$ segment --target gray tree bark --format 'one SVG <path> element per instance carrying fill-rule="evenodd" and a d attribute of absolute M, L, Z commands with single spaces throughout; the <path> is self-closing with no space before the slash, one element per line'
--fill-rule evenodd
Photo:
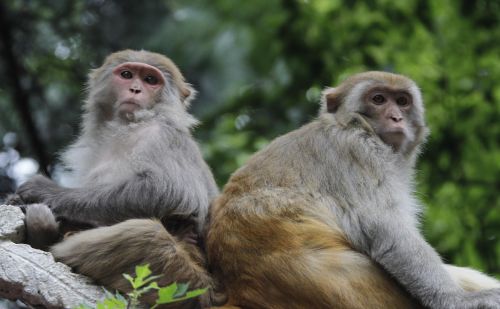
<path fill-rule="evenodd" d="M 24 215 L 20 209 L 14 206 L 0 205 L 0 297 L 15 300 L 20 300 L 25 303 L 34 306 L 42 306 L 48 308 L 73 308 L 81 304 L 93 306 L 105 297 L 105 292 L 102 287 L 94 285 L 90 279 L 78 274 L 72 273 L 69 267 L 61 263 L 55 262 L 51 253 L 35 249 L 23 243 L 25 234 Z"/>

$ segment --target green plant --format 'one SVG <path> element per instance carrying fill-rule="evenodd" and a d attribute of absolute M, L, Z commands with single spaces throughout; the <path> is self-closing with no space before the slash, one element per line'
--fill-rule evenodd
<path fill-rule="evenodd" d="M 106 290 L 106 298 L 100 302 L 96 304 L 96 309 L 129 309 L 138 308 L 140 301 L 140 297 L 151 290 L 157 290 L 158 296 L 156 303 L 152 308 L 156 308 L 158 305 L 172 303 L 196 297 L 203 294 L 207 291 L 207 288 L 188 291 L 189 284 L 181 284 L 173 283 L 165 287 L 159 287 L 155 280 L 162 276 L 154 275 L 153 276 L 148 264 L 135 267 L 135 277 L 125 274 L 123 275 L 130 283 L 133 289 L 128 293 L 126 297 L 118 293 L 112 294 Z M 82 304 L 75 308 L 77 309 L 91 309 L 92 307 Z"/>

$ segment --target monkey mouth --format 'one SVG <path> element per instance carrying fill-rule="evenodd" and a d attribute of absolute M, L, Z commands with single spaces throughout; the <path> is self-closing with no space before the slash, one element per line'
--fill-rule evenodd
<path fill-rule="evenodd" d="M 142 109 L 142 107 L 137 101 L 131 100 L 126 100 L 120 103 L 119 102 L 118 110 L 121 112 L 127 112 L 132 113 L 138 110 Z"/>
<path fill-rule="evenodd" d="M 390 146 L 392 146 L 395 151 L 398 151 L 404 142 L 406 138 L 406 135 L 404 130 L 400 128 L 396 128 L 396 129 L 385 130 L 384 132 L 380 134 L 380 137 L 384 143 Z"/>
<path fill-rule="evenodd" d="M 126 120 L 127 122 L 131 122 L 135 121 L 135 116 L 136 112 L 142 110 L 142 106 L 137 102 L 133 100 L 127 100 L 120 102 L 118 105 L 117 112 L 120 118 Z"/>
<path fill-rule="evenodd" d="M 404 128 L 400 127 L 393 127 L 391 128 L 386 129 L 380 134 L 389 135 L 404 135 L 405 133 L 405 132 Z"/>
<path fill-rule="evenodd" d="M 382 136 L 388 139 L 403 139 L 406 135 L 406 133 L 404 129 L 399 128 L 395 128 L 391 129 L 385 130 L 379 134 Z"/>
<path fill-rule="evenodd" d="M 135 106 L 140 107 L 140 105 L 137 101 L 130 99 L 132 100 L 126 100 L 119 103 L 119 107 L 125 106 L 127 105 L 131 105 Z"/>

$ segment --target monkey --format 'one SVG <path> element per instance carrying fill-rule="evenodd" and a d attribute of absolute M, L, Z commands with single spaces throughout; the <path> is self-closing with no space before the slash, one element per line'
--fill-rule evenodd
<path fill-rule="evenodd" d="M 166 285 L 175 281 L 190 284 L 190 288 L 211 288 L 213 283 L 205 268 L 205 259 L 202 253 L 203 237 L 209 204 L 219 191 L 210 169 L 203 159 L 199 148 L 190 132 L 198 122 L 187 110 L 196 92 L 185 80 L 177 66 L 168 58 L 160 54 L 146 51 L 123 50 L 109 55 L 101 67 L 90 71 L 80 137 L 62 154 L 62 163 L 72 172 L 74 187 L 63 187 L 41 175 L 35 176 L 20 186 L 16 192 L 23 204 L 40 203 L 47 207 L 26 205 L 28 235 L 42 234 L 44 227 L 50 226 L 59 231 L 59 237 L 51 236 L 45 240 L 49 242 L 60 241 L 50 249 L 56 260 L 71 266 L 76 272 L 86 275 L 109 288 L 125 292 L 131 289 L 121 274 L 133 272 L 135 265 L 149 263 L 153 273 L 163 275 L 158 283 Z M 76 226 L 82 226 L 72 236 L 60 237 L 63 226 Z M 186 301 L 181 304 L 189 308 L 198 306 L 198 302 Z M 154 305 L 154 294 L 144 298 L 148 305 Z M 200 298 L 201 305 L 209 305 L 208 295 Z M 38 247 L 45 248 L 44 239 L 35 241 Z"/>
<path fill-rule="evenodd" d="M 424 239 L 419 230 L 420 204 L 414 195 L 414 165 L 428 134 L 424 118 L 422 95 L 415 82 L 405 76 L 384 72 L 373 71 L 353 75 L 338 86 L 324 90 L 318 117 L 302 127 L 276 139 L 249 159 L 247 163 L 233 174 L 221 193 L 212 204 L 206 245 L 210 269 L 226 290 L 228 300 L 223 308 L 423 308 L 500 308 L 500 284 L 496 280 L 469 269 L 444 265 L 437 253 Z"/>

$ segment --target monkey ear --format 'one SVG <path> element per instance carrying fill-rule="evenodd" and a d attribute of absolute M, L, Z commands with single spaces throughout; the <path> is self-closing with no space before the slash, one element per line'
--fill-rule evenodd
<path fill-rule="evenodd" d="M 182 103 L 187 107 L 189 107 L 192 100 L 196 97 L 197 92 L 189 83 L 185 83 L 185 81 L 182 86 L 179 87 L 179 90 Z"/>
<path fill-rule="evenodd" d="M 181 96 L 183 100 L 191 95 L 191 92 L 187 87 L 183 87 L 181 90 Z"/>
<path fill-rule="evenodd" d="M 337 88 L 332 88 L 330 87 L 325 89 L 322 93 L 322 106 L 324 111 L 331 113 L 335 113 L 338 109 L 341 104 L 342 98 L 340 91 L 337 90 Z"/>

